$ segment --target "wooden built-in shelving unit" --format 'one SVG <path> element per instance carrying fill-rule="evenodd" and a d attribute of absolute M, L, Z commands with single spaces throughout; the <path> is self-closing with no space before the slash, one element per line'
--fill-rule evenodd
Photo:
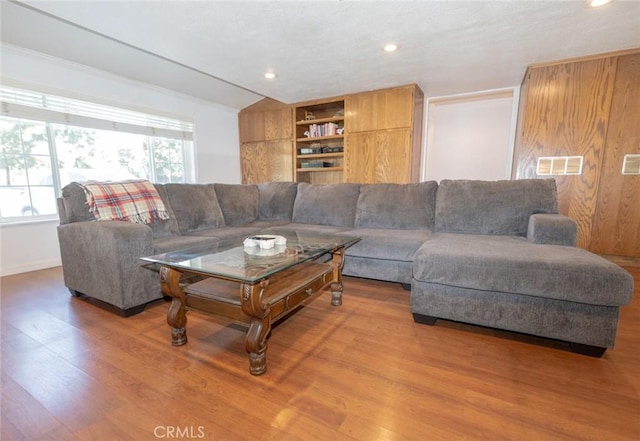
<path fill-rule="evenodd" d="M 295 126 L 295 139 L 294 158 L 295 180 L 299 182 L 321 183 L 328 182 L 343 182 L 344 146 L 345 135 L 344 130 L 344 100 L 333 100 L 324 102 L 313 102 L 294 106 Z"/>
<path fill-rule="evenodd" d="M 287 105 L 270 99 L 265 99 L 241 111 L 239 116 L 243 183 L 257 183 L 266 181 L 287 180 L 311 183 L 338 183 L 342 182 L 369 183 L 383 182 L 392 183 L 419 182 L 422 134 L 423 93 L 417 85 L 403 86 Z"/>

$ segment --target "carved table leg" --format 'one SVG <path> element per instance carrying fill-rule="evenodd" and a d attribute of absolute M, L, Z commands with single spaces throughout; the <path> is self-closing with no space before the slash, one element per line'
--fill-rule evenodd
<path fill-rule="evenodd" d="M 340 248 L 332 253 L 332 259 L 330 263 L 333 269 L 333 279 L 334 281 L 331 285 L 331 304 L 334 306 L 338 306 L 342 305 L 342 295 L 343 291 L 342 274 L 342 269 L 344 265 L 344 248 Z"/>
<path fill-rule="evenodd" d="M 186 326 L 187 319 L 185 305 L 185 295 L 180 285 L 180 280 L 183 274 L 178 271 L 167 267 L 162 267 L 160 270 L 161 285 L 163 293 L 172 297 L 172 302 L 167 313 L 167 322 L 172 328 L 172 346 L 179 346 L 187 343 Z"/>
<path fill-rule="evenodd" d="M 331 284 L 331 304 L 334 306 L 338 306 L 342 305 L 342 300 L 343 286 L 342 282 L 335 282 Z"/>
<path fill-rule="evenodd" d="M 261 375 L 266 371 L 267 367 L 266 360 L 267 338 L 271 330 L 271 325 L 270 306 L 262 301 L 263 295 L 269 283 L 267 279 L 255 285 L 243 284 L 242 287 L 241 304 L 243 312 L 251 317 L 250 327 L 247 332 L 245 344 L 246 350 L 249 354 L 250 366 L 249 370 L 252 375 Z"/>

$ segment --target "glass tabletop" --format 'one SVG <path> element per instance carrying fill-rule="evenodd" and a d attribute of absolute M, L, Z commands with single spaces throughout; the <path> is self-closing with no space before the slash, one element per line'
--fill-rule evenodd
<path fill-rule="evenodd" d="M 254 283 L 302 262 L 314 259 L 342 247 L 347 247 L 359 241 L 358 237 L 322 234 L 298 231 L 278 231 L 262 233 L 250 237 L 260 237 L 265 238 L 283 236 L 286 240 L 286 245 L 275 245 L 271 248 L 264 249 L 259 246 L 247 246 L 243 244 L 245 238 L 226 240 L 222 240 L 212 245 L 200 246 L 177 250 L 142 258 L 142 260 L 161 266 L 167 266 L 172 268 L 188 270 L 207 275 L 222 277 L 243 282 Z M 255 239 L 255 243 L 265 239 Z"/>

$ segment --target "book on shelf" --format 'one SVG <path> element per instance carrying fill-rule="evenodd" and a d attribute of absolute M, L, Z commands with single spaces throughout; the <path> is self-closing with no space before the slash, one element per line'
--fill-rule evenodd
<path fill-rule="evenodd" d="M 312 138 L 316 137 L 329 136 L 333 136 L 339 134 L 340 129 L 338 124 L 332 122 L 328 122 L 323 124 L 309 124 L 309 130 L 304 134 L 308 137 Z"/>
<path fill-rule="evenodd" d="M 303 155 L 308 154 L 318 154 L 322 153 L 322 147 L 306 147 L 304 148 L 300 148 L 299 150 L 299 154 Z"/>
<path fill-rule="evenodd" d="M 340 153 L 342 153 L 344 150 L 343 146 L 321 146 L 311 145 L 313 146 L 299 148 L 299 155 L 314 154 Z"/>
<path fill-rule="evenodd" d="M 335 165 L 331 162 L 325 161 L 304 161 L 300 163 L 301 168 L 323 168 L 332 167 Z"/>

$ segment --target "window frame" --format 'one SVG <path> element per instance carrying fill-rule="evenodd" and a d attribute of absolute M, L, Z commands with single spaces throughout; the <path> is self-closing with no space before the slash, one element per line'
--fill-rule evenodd
<path fill-rule="evenodd" d="M 164 117 L 159 113 L 143 112 L 125 107 L 102 104 L 99 100 L 80 100 L 46 92 L 0 84 L 0 116 L 21 121 L 26 120 L 45 125 L 54 197 L 59 198 L 61 194 L 62 182 L 59 164 L 54 125 L 63 125 L 76 128 L 92 130 L 104 130 L 145 136 L 148 147 L 149 181 L 156 182 L 158 177 L 156 167 L 154 138 L 171 139 L 181 142 L 181 156 L 184 182 L 195 182 L 195 158 L 194 123 L 186 118 Z M 0 225 L 39 222 L 59 219 L 59 213 L 45 214 L 13 216 L 0 216 Z M 73 111 L 73 106 L 79 104 L 86 109 L 110 112 L 115 116 L 113 120 L 103 119 Z M 42 97 L 43 106 L 39 108 L 34 99 L 33 108 L 18 99 L 11 99 L 11 93 L 24 94 L 32 99 L 35 95 Z M 57 109 L 46 108 L 46 103 L 50 97 L 56 99 Z M 30 189 L 39 186 L 28 181 L 24 187 L 29 188 L 29 201 L 32 197 Z M 125 120 L 128 113 L 134 116 L 130 121 Z M 69 104 L 66 113 L 62 107 L 65 103 Z M 146 120 L 148 125 L 143 124 Z"/>

